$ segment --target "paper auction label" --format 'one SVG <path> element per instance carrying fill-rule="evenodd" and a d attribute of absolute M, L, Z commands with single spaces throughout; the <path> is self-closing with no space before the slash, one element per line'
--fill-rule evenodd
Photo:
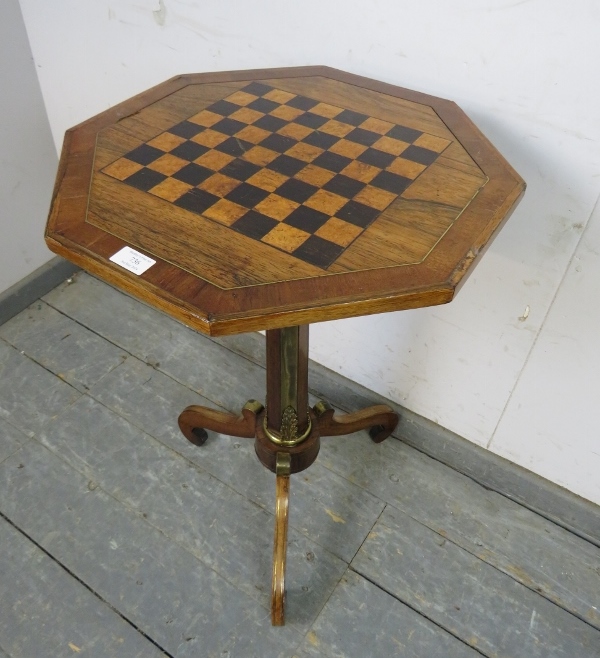
<path fill-rule="evenodd" d="M 114 262 L 137 275 L 141 275 L 153 265 L 157 262 L 156 261 L 142 254 L 127 246 L 126 246 L 110 257 L 110 261 Z"/>

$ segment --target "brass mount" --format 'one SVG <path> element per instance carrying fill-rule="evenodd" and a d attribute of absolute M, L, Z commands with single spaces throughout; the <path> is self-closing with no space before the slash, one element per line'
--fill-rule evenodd
<path fill-rule="evenodd" d="M 279 446 L 286 447 L 293 447 L 305 441 L 311 433 L 312 425 L 310 415 L 307 411 L 307 426 L 305 430 L 302 434 L 298 434 L 298 417 L 296 411 L 292 406 L 288 405 L 283 411 L 281 425 L 281 432 L 268 428 L 268 422 L 267 413 L 265 413 L 263 421 L 263 429 L 267 437 L 274 443 Z"/>

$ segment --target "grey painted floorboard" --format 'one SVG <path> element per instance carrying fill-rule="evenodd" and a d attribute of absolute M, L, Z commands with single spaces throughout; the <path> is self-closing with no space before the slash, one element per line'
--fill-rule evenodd
<path fill-rule="evenodd" d="M 481 655 L 450 635 L 356 573 L 349 572 L 343 579 L 295 656 L 299 658 L 336 658 L 340 656 L 351 658 L 364 658 L 368 656 L 401 656 L 405 658 L 477 658 Z"/>
<path fill-rule="evenodd" d="M 188 551 L 228 581 L 269 609 L 273 519 L 272 515 L 128 423 L 103 406 L 85 396 L 40 433 L 40 440 L 56 454 L 129 508 L 140 514 L 164 535 Z M 303 629 L 314 620 L 346 568 L 346 564 L 312 541 L 292 530 L 289 535 L 288 604 L 290 622 Z"/>
<path fill-rule="evenodd" d="M 61 569 L 61 579 L 119 613 L 165 649 L 170 656 L 329 656 L 513 656 L 517 658 L 570 655 L 595 657 L 600 583 L 600 549 L 396 439 L 375 446 L 364 432 L 351 437 L 325 437 L 318 460 L 308 471 L 292 477 L 291 492 L 287 627 L 272 629 L 268 611 L 273 529 L 274 477 L 255 460 L 252 441 L 212 434 L 203 449 L 190 445 L 181 436 L 175 419 L 184 406 L 195 403 L 238 411 L 247 398 L 264 398 L 264 337 L 252 334 L 210 340 L 83 273 L 55 289 L 0 329 L 0 509 L 23 533 L 24 550 L 39 551 L 27 535 L 49 552 L 48 564 L 62 564 L 91 590 Z M 365 392 L 311 365 L 311 391 L 349 410 L 372 402 Z M 0 647 L 11 658 L 25 658 L 7 646 L 0 632 Z M 34 641 L 43 647 L 43 633 L 30 626 Z M 89 634 L 101 627 L 91 618 Z M 5 547 L 3 534 L 0 538 L 0 564 Z"/>
<path fill-rule="evenodd" d="M 600 508 L 593 503 L 481 447 L 476 446 L 465 439 L 413 413 L 404 410 L 402 419 L 395 433 L 403 441 L 477 481 L 487 488 L 496 491 L 600 547 Z"/>
<path fill-rule="evenodd" d="M 48 423 L 51 418 L 59 414 L 67 407 L 80 397 L 80 393 L 0 339 L 0 416 L 19 429 L 26 433 L 36 432 Z"/>
<path fill-rule="evenodd" d="M 89 276 L 78 276 L 72 285 L 60 286 L 43 298 L 50 304 L 146 363 L 153 365 L 176 380 L 208 398 L 221 407 L 238 412 L 248 398 L 263 400 L 265 393 L 265 371 L 250 360 L 244 359 L 231 360 L 229 351 L 209 340 L 202 340 L 198 334 L 151 308 L 115 291 L 105 284 Z"/>
<path fill-rule="evenodd" d="M 0 649 L 0 657 L 19 658 L 71 658 L 77 654 L 99 658 L 157 658 L 165 654 L 119 616 L 105 603 L 74 579 L 55 562 L 7 522 L 0 517 L 0 643 L 5 650 Z"/>
<path fill-rule="evenodd" d="M 27 435 L 10 424 L 2 418 L 0 418 L 0 462 L 2 461 L 18 450 L 22 443 L 27 440 Z"/>
<path fill-rule="evenodd" d="M 449 533 L 453 540 L 476 555 L 481 556 L 531 588 L 540 590 L 544 595 L 595 625 L 599 625 L 596 593 L 600 588 L 600 574 L 596 571 L 599 549 L 500 495 L 494 493 L 398 441 L 388 441 L 380 446 L 352 437 L 333 441 L 324 440 L 319 463 L 385 501 L 400 507 L 432 529 Z M 246 358 L 236 359 L 219 352 L 217 343 L 206 339 L 84 274 L 71 286 L 61 286 L 45 297 L 49 302 L 110 339 L 125 344 L 120 334 L 128 334 L 130 318 L 141 318 L 140 334 L 147 343 L 151 341 L 154 322 L 161 326 L 156 336 L 167 336 L 170 341 L 188 345 L 188 356 L 196 352 L 199 363 L 208 364 L 208 371 L 215 373 L 215 387 L 220 388 L 219 365 L 226 361 L 242 372 L 249 362 Z M 257 361 L 262 358 L 258 340 L 232 338 L 228 342 L 240 353 Z M 179 375 L 169 374 L 189 385 L 192 358 Z M 113 316 L 122 317 L 123 326 L 107 323 L 105 309 Z M 241 377 L 237 391 L 257 390 L 248 386 L 247 377 Z M 583 559 L 578 565 L 569 560 L 569 556 L 580 550 Z M 125 340 L 143 356 L 144 350 L 136 344 L 137 337 Z M 213 396 L 207 389 L 207 395 L 214 401 L 224 395 Z M 255 377 L 265 377 L 257 370 Z M 380 475 L 383 467 L 386 475 Z"/>
<path fill-rule="evenodd" d="M 496 658 L 513 658 L 520 655 L 529 658 L 588 658 L 600 656 L 600 632 L 471 554 L 399 511 L 388 506 L 353 562 L 352 567 L 361 574 L 433 621 L 486 655 Z"/>
<path fill-rule="evenodd" d="M 23 351 L 31 358 L 79 390 L 85 390 L 95 383 L 126 358 L 126 353 L 41 301 L 40 300 L 0 327 L 0 336 L 17 349 Z"/>
<path fill-rule="evenodd" d="M 195 404 L 217 409 L 221 408 L 213 402 L 186 387 L 165 374 L 130 355 L 121 365 L 90 389 L 88 394 L 133 424 L 185 456 L 194 456 L 199 450 L 184 438 L 177 424 L 177 419 L 182 410 L 189 405 Z"/>
<path fill-rule="evenodd" d="M 323 442 L 320 457 L 324 465 L 404 512 L 408 515 L 476 556 L 500 569 L 519 582 L 536 591 L 600 629 L 600 612 L 598 605 L 600 586 L 600 549 L 560 527 L 494 492 L 487 490 L 472 480 L 450 469 L 399 441 L 388 441 L 375 446 L 366 442 L 359 436 L 350 436 L 339 442 Z"/>
<path fill-rule="evenodd" d="M 131 511 L 33 440 L 0 466 L 0 490 L 4 513 L 55 558 L 170 654 L 178 657 L 214 656 L 265 657 L 287 655 L 283 647 L 297 644 L 301 637 L 291 625 L 281 630 L 271 628 L 268 613 L 259 605 L 147 522 L 142 516 Z M 38 656 L 53 655 L 41 652 Z"/>

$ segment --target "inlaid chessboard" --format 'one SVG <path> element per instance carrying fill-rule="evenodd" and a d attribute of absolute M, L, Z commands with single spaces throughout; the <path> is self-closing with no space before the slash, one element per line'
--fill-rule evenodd
<path fill-rule="evenodd" d="M 303 95 L 258 82 L 251 82 L 132 149 L 103 168 L 102 172 L 126 184 L 225 226 L 247 237 L 284 252 L 313 266 L 326 269 L 398 198 L 408 193 L 413 182 L 435 162 L 451 140 Z"/>
<path fill-rule="evenodd" d="M 523 194 L 524 182 L 455 103 L 325 67 L 183 74 L 112 107 L 67 131 L 45 239 L 52 250 L 205 333 L 216 335 L 275 328 L 449 302 L 466 274 Z"/>

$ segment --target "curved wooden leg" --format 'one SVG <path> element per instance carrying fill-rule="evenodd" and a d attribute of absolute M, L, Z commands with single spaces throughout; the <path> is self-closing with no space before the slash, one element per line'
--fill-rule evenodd
<path fill-rule="evenodd" d="M 290 473 L 290 454 L 280 452 L 277 456 L 275 526 L 273 559 L 272 582 L 271 612 L 272 626 L 283 626 L 285 622 L 285 579 L 287 543 Z"/>
<path fill-rule="evenodd" d="M 334 409 L 326 402 L 318 402 L 313 409 L 317 417 L 320 436 L 333 436 L 344 435 L 368 428 L 371 439 L 376 443 L 380 443 L 388 437 L 395 429 L 399 420 L 398 416 L 388 405 L 375 405 L 353 413 L 335 415 Z"/>
<path fill-rule="evenodd" d="M 256 431 L 256 417 L 263 409 L 263 405 L 254 400 L 250 400 L 243 406 L 240 416 L 196 405 L 189 406 L 179 415 L 178 422 L 181 431 L 188 440 L 198 446 L 203 445 L 207 437 L 206 429 L 233 436 L 254 438 Z"/>

